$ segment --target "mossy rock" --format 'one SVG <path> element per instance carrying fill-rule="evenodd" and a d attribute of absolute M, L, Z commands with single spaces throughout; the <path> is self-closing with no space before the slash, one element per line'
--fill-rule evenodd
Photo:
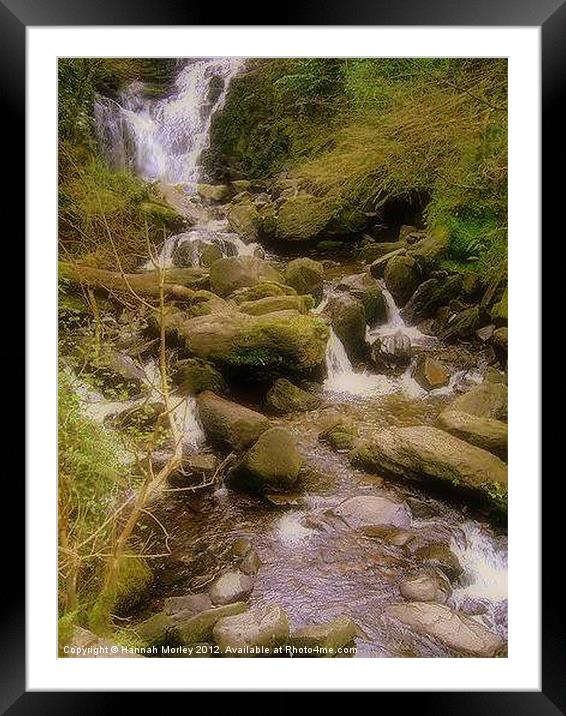
<path fill-rule="evenodd" d="M 197 191 L 200 197 L 208 201 L 217 203 L 227 201 L 230 196 L 231 191 L 229 186 L 224 184 L 218 184 L 216 185 L 203 183 L 199 183 L 197 186 Z"/>
<path fill-rule="evenodd" d="M 492 319 L 496 325 L 506 325 L 508 320 L 508 289 L 506 288 L 499 302 L 494 305 L 491 309 L 490 314 Z"/>
<path fill-rule="evenodd" d="M 130 611 L 139 605 L 147 595 L 147 591 L 151 585 L 154 579 L 153 574 L 146 562 L 142 557 L 131 552 L 125 552 L 120 560 L 117 573 L 114 595 L 113 609 L 118 613 Z"/>
<path fill-rule="evenodd" d="M 321 432 L 318 437 L 319 441 L 330 446 L 337 451 L 347 451 L 352 449 L 358 434 L 358 430 L 354 423 L 343 418 L 337 418 L 339 419 Z"/>
<path fill-rule="evenodd" d="M 245 301 L 241 303 L 239 307 L 241 312 L 251 315 L 262 315 L 280 311 L 295 310 L 302 314 L 306 314 L 313 306 L 313 301 L 312 296 L 308 295 L 304 296 L 294 295 L 283 295 L 274 297 L 267 297 L 251 301 Z"/>
<path fill-rule="evenodd" d="M 140 203 L 140 210 L 142 214 L 149 219 L 157 223 L 160 223 L 170 228 L 177 228 L 182 226 L 184 222 L 183 217 L 169 205 L 154 201 Z"/>
<path fill-rule="evenodd" d="M 472 336 L 480 324 L 480 310 L 478 306 L 472 306 L 457 313 L 450 317 L 447 324 L 441 333 L 440 337 L 444 340 L 449 341 L 465 338 Z"/>
<path fill-rule="evenodd" d="M 275 234 L 277 238 L 285 240 L 308 240 L 318 237 L 332 217 L 333 211 L 332 206 L 325 200 L 309 194 L 299 194 L 284 201 L 277 212 Z"/>
<path fill-rule="evenodd" d="M 385 322 L 387 318 L 387 308 L 383 293 L 379 284 L 368 272 L 350 275 L 342 279 L 338 285 L 338 290 L 346 291 L 349 295 L 363 303 L 366 323 L 373 325 Z"/>
<path fill-rule="evenodd" d="M 399 306 L 404 306 L 405 304 L 415 291 L 419 283 L 421 277 L 421 273 L 415 259 L 409 256 L 400 255 L 391 258 L 386 267 L 384 273 L 384 278 L 386 286 Z"/>
<path fill-rule="evenodd" d="M 230 205 L 226 214 L 229 226 L 236 233 L 245 240 L 250 241 L 255 241 L 258 236 L 258 228 L 260 225 L 260 213 L 249 195 L 245 195 L 238 201 L 233 201 Z"/>
<path fill-rule="evenodd" d="M 239 257 L 224 257 L 214 262 L 210 267 L 210 280 L 213 290 L 222 297 L 226 296 L 241 288 L 252 286 L 262 282 L 283 283 L 283 276 L 268 262 L 258 258 L 247 256 Z"/>
<path fill-rule="evenodd" d="M 231 483 L 240 488 L 262 492 L 270 492 L 285 491 L 296 485 L 302 463 L 302 459 L 297 450 L 295 438 L 287 429 L 279 427 L 274 427 L 262 433 L 255 444 L 249 450 L 230 476 Z"/>
<path fill-rule="evenodd" d="M 364 352 L 366 345 L 365 339 L 366 327 L 365 309 L 362 302 L 345 293 L 340 293 L 331 298 L 324 310 L 324 315 L 329 317 L 334 331 L 342 343 L 350 359 L 356 358 Z"/>
<path fill-rule="evenodd" d="M 269 428 L 270 424 L 269 420 L 262 414 L 223 398 L 209 391 L 205 391 L 198 396 L 197 403 L 199 417 L 207 437 L 212 444 L 220 447 L 238 451 L 245 449 L 257 440 L 261 434 Z"/>
<path fill-rule="evenodd" d="M 240 614 L 246 611 L 247 605 L 243 602 L 236 602 L 236 603 L 214 607 L 200 612 L 186 619 L 176 621 L 170 630 L 171 637 L 174 641 L 185 645 L 189 645 L 201 642 L 207 642 L 211 640 L 215 626 L 220 620 Z"/>
<path fill-rule="evenodd" d="M 266 395 L 266 404 L 269 409 L 275 413 L 282 415 L 294 412 L 301 412 L 316 409 L 320 404 L 320 398 L 296 386 L 287 379 L 282 378 L 276 380 Z"/>
<path fill-rule="evenodd" d="M 197 359 L 186 359 L 179 364 L 175 378 L 179 387 L 179 391 L 183 394 L 197 395 L 201 392 L 208 390 L 220 394 L 226 393 L 227 387 L 225 381 L 221 373 L 211 363 Z"/>
<path fill-rule="evenodd" d="M 317 304 L 322 300 L 324 280 L 324 268 L 321 263 L 305 257 L 292 260 L 286 267 L 285 276 L 286 283 L 291 286 L 300 294 L 310 294 Z"/>
<path fill-rule="evenodd" d="M 271 282 L 262 282 L 253 286 L 245 287 L 237 290 L 230 294 L 229 299 L 234 301 L 237 305 L 247 301 L 255 301 L 264 298 L 282 296 L 297 295 L 296 290 L 290 286 Z"/>
<path fill-rule="evenodd" d="M 408 248 L 408 245 L 406 241 L 398 241 L 394 242 L 369 242 L 361 246 L 358 253 L 358 259 L 367 263 L 372 263 L 378 259 L 382 258 L 395 251 L 404 250 Z"/>

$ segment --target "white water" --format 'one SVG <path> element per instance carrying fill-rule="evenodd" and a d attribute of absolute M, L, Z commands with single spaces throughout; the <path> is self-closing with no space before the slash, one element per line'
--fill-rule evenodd
<path fill-rule="evenodd" d="M 457 557 L 464 571 L 460 580 L 462 585 L 452 593 L 455 603 L 460 604 L 470 599 L 486 599 L 492 602 L 501 602 L 507 599 L 507 544 L 498 544 L 496 540 L 485 527 L 476 522 L 466 522 L 461 526 L 462 534 L 452 540 L 451 548 Z"/>
<path fill-rule="evenodd" d="M 393 297 L 386 287 L 384 283 L 380 281 L 383 296 L 386 302 L 387 314 L 387 322 L 372 329 L 368 328 L 366 334 L 367 342 L 371 342 L 380 337 L 393 335 L 399 332 L 407 336 L 413 345 L 420 346 L 434 345 L 437 341 L 436 337 L 424 334 L 415 326 L 408 326 L 402 317 L 399 309 Z"/>
<path fill-rule="evenodd" d="M 194 193 L 196 183 L 204 177 L 200 164 L 201 154 L 208 144 L 210 126 L 213 114 L 223 106 L 231 79 L 241 68 L 243 61 L 237 58 L 209 58 L 188 61 L 176 78 L 174 90 L 167 96 L 156 99 L 146 96 L 143 83 L 133 83 L 121 93 L 117 101 L 101 96 L 97 97 L 94 108 L 96 135 L 102 151 L 110 165 L 115 168 L 128 167 L 144 179 L 172 185 L 183 184 Z M 221 92 L 214 102 L 209 100 L 212 78 L 221 78 L 223 84 Z"/>

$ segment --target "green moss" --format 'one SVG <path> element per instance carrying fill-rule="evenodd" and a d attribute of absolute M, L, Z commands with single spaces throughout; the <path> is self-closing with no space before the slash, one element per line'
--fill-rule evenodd
<path fill-rule="evenodd" d="M 276 236 L 283 239 L 307 239 L 317 236 L 325 228 L 332 216 L 332 208 L 328 201 L 311 195 L 299 195 L 288 199 L 280 207 L 277 215 L 276 228 Z"/>

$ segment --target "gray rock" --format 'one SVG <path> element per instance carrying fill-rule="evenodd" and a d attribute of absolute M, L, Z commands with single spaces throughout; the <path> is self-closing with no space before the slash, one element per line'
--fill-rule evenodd
<path fill-rule="evenodd" d="M 270 427 L 270 421 L 262 414 L 227 400 L 209 391 L 204 391 L 197 397 L 197 402 L 199 417 L 207 437 L 213 444 L 239 451 L 243 450 L 257 440 L 260 435 Z"/>
<path fill-rule="evenodd" d="M 216 605 L 222 605 L 245 600 L 249 597 L 253 589 L 254 582 L 248 575 L 235 571 L 229 571 L 220 576 L 213 584 L 208 591 L 212 603 Z"/>
<path fill-rule="evenodd" d="M 408 527 L 411 523 L 411 513 L 406 504 L 396 502 L 380 496 L 359 496 L 350 498 L 343 502 L 335 509 L 335 513 L 348 524 L 351 528 L 356 529 L 371 526 L 391 525 L 397 527 Z"/>
<path fill-rule="evenodd" d="M 285 642 L 289 635 L 289 621 L 287 615 L 281 607 L 276 605 L 267 607 L 253 609 L 238 615 L 224 618 L 218 621 L 213 630 L 214 641 L 220 648 L 223 653 L 227 653 L 233 656 L 249 656 L 245 651 L 238 653 L 238 650 L 244 650 L 251 647 L 261 647 L 272 648 Z"/>

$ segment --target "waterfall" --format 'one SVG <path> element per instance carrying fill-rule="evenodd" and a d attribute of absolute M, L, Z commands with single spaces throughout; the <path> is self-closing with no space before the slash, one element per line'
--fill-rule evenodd
<path fill-rule="evenodd" d="M 159 181 L 164 184 L 184 184 L 194 192 L 196 183 L 203 177 L 199 163 L 202 152 L 208 146 L 210 125 L 214 113 L 223 106 L 231 79 L 241 68 L 243 61 L 237 58 L 208 58 L 189 61 L 178 74 L 173 91 L 165 97 L 152 98 L 143 83 L 134 82 L 121 92 L 116 100 L 97 95 L 94 108 L 96 136 L 103 154 L 113 168 L 129 168 L 147 181 Z"/>
<path fill-rule="evenodd" d="M 386 304 L 387 314 L 387 322 L 372 329 L 367 329 L 366 335 L 367 339 L 370 343 L 378 337 L 392 335 L 399 332 L 407 336 L 413 345 L 423 346 L 436 344 L 437 340 L 434 336 L 425 335 L 415 326 L 408 326 L 405 322 L 395 301 L 391 293 L 385 286 L 384 282 L 380 281 L 382 293 Z"/>
<path fill-rule="evenodd" d="M 476 522 L 466 522 L 461 527 L 461 534 L 452 539 L 451 548 L 456 555 L 464 571 L 460 581 L 462 586 L 454 591 L 453 598 L 460 603 L 467 599 L 484 599 L 494 602 L 499 602 L 507 599 L 507 544 L 498 544 L 496 538 L 483 526 Z"/>

